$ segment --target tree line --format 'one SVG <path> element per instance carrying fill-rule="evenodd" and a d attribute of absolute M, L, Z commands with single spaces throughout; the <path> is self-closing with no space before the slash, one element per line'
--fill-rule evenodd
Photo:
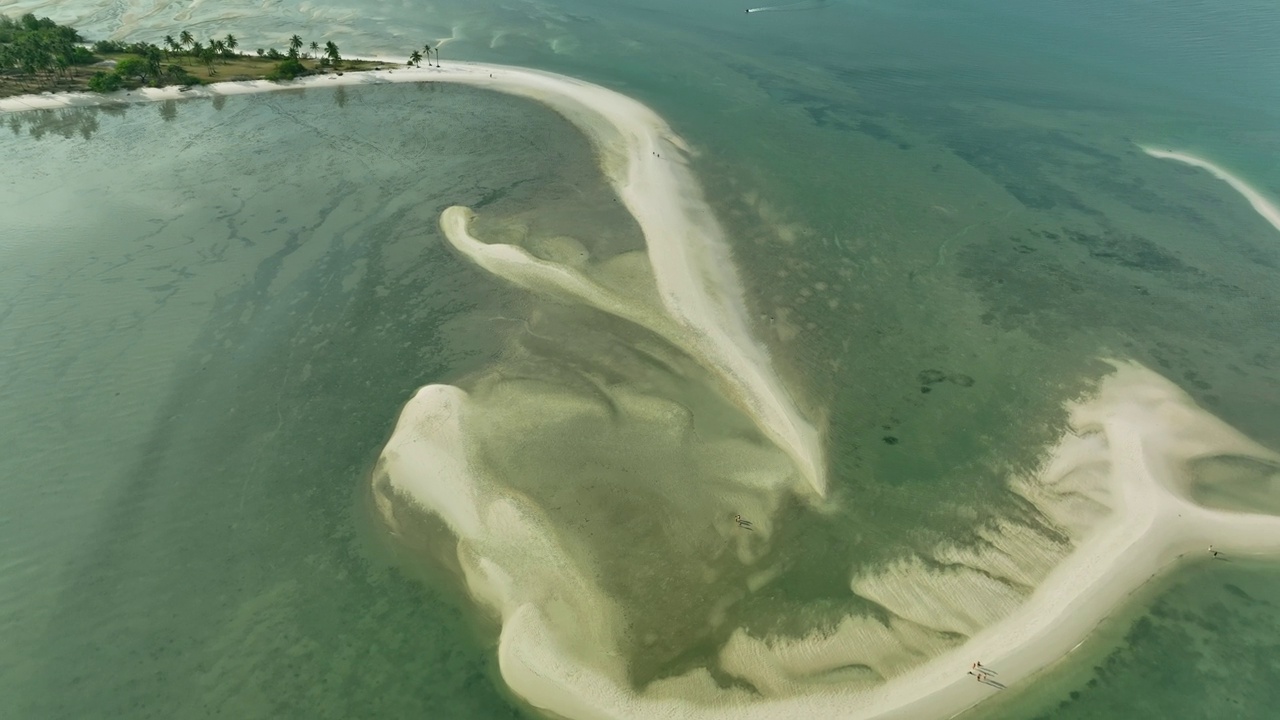
<path fill-rule="evenodd" d="M 37 82 L 43 78 L 47 81 L 57 77 L 67 77 L 72 67 L 92 64 L 98 59 L 82 45 L 83 40 L 76 30 L 70 27 L 58 25 L 49 18 L 37 18 L 32 14 L 28 13 L 15 20 L 0 14 L 0 71 L 17 70 L 25 86 L 28 78 Z"/>
<path fill-rule="evenodd" d="M 126 53 L 137 56 L 141 63 L 130 62 L 132 58 L 119 61 L 115 73 L 121 82 L 144 75 L 156 83 L 162 79 L 159 66 L 165 59 L 180 58 L 205 65 L 209 76 L 217 75 L 217 63 L 226 64 L 234 59 L 252 57 L 237 51 L 241 44 L 233 34 L 201 41 L 188 31 L 183 29 L 177 36 L 167 35 L 162 42 L 162 46 L 150 43 L 121 43 L 113 41 L 101 41 L 94 44 L 94 51 L 105 54 Z M 311 54 L 304 52 L 305 41 L 296 34 L 290 38 L 285 53 L 273 48 L 257 48 L 256 57 L 277 61 L 276 65 L 265 77 L 270 80 L 292 79 L 309 72 L 300 59 L 318 59 L 319 68 L 340 68 L 343 61 L 338 46 L 332 41 L 326 41 L 323 47 L 316 40 L 310 43 Z M 103 88 L 90 86 L 96 90 L 115 89 L 109 77 L 103 79 Z"/>
<path fill-rule="evenodd" d="M 183 66 L 204 65 L 209 76 L 217 75 L 219 64 L 225 65 L 238 59 L 275 61 L 275 66 L 263 76 L 269 80 L 291 79 L 319 70 L 342 68 L 344 62 L 337 44 L 332 41 L 306 41 L 297 34 L 290 37 L 284 50 L 257 48 L 254 54 L 240 53 L 240 42 L 233 34 L 201 40 L 187 30 L 165 36 L 160 44 L 104 40 L 93 43 L 90 50 L 76 29 L 28 13 L 15 20 L 0 14 L 0 75 L 16 75 L 23 88 L 49 89 L 87 82 L 89 89 L 103 93 L 140 85 L 195 84 L 200 82 Z M 111 70 L 103 70 L 88 76 L 88 70 L 73 74 L 73 67 L 93 65 L 103 56 L 122 55 Z M 426 43 L 421 51 L 413 50 L 408 65 L 419 67 L 424 58 L 430 67 L 433 51 L 439 67 L 439 48 Z M 316 62 L 311 68 L 303 64 L 303 59 Z"/>

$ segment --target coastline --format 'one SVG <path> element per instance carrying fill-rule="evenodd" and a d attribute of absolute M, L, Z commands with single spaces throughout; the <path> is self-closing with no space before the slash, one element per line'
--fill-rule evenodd
<path fill-rule="evenodd" d="M 583 681 L 594 669 L 574 666 L 570 657 L 531 656 L 559 669 L 558 678 L 547 678 L 513 656 L 505 627 L 501 649 L 504 673 L 520 673 L 520 694 L 552 710 L 577 717 L 704 717 L 767 718 L 801 711 L 846 718 L 894 717 L 911 718 L 945 717 L 978 703 L 989 692 L 962 672 L 977 657 L 1013 678 L 1012 666 L 1030 674 L 1069 653 L 1116 604 L 1179 557 L 1202 549 L 1206 538 L 1231 554 L 1280 551 L 1280 518 L 1205 510 L 1179 495 L 1170 461 L 1213 452 L 1233 452 L 1277 458 L 1194 406 L 1171 384 L 1161 385 L 1154 373 L 1121 367 L 1097 399 L 1074 407 L 1073 420 L 1079 434 L 1066 438 L 1060 455 L 1070 455 L 1081 442 L 1092 458 L 1104 452 L 1118 498 L 1112 516 L 1046 578 L 1029 601 L 964 644 L 868 692 L 823 694 L 711 708 L 672 698 L 633 698 L 624 688 L 602 687 L 599 679 L 576 695 L 565 692 L 564 677 Z M 701 197 L 687 195 L 690 174 L 678 159 L 685 148 L 660 119 L 640 103 L 603 88 L 553 74 L 495 65 L 458 62 L 455 67 L 346 73 L 286 83 L 259 81 L 219 83 L 183 92 L 178 87 L 139 90 L 135 99 L 87 94 L 15 97 L 0 101 L 0 112 L 241 94 L 312 87 L 430 81 L 457 82 L 531 98 L 561 111 L 601 145 L 604 168 L 644 231 L 665 305 L 690 332 L 708 332 L 700 347 L 709 363 L 727 376 L 764 429 L 808 472 L 811 489 L 823 493 L 819 443 L 767 373 L 767 358 L 746 332 L 747 323 L 729 302 L 704 295 L 694 274 L 728 269 L 727 247 L 712 219 L 702 217 Z M 736 289 L 736 277 L 716 276 L 725 288 Z M 514 613 L 524 619 L 536 611 L 524 604 Z M 1110 442 L 1100 448 L 1091 439 L 1100 434 Z M 491 596 L 482 599 L 498 608 L 504 604 Z M 413 422 L 409 407 L 400 423 Z"/>

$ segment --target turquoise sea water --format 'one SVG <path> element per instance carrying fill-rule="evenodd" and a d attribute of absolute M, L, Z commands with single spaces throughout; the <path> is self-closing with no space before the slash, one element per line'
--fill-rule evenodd
<path fill-rule="evenodd" d="M 473 617 L 453 582 L 385 547 L 363 508 L 362 485 L 401 405 L 418 384 L 455 380 L 498 358 L 525 301 L 443 249 L 434 226 L 439 209 L 458 202 L 534 224 L 603 190 L 585 144 L 561 119 L 528 103 L 452 88 L 375 87 L 22 116 L 2 138 L 3 357 L 4 490 L 0 490 L 0 700 L 15 717 L 508 717 L 522 714 L 503 693 L 493 665 L 489 619 Z M 183 28 L 278 47 L 289 34 L 337 40 L 346 52 L 403 56 L 418 43 L 453 36 L 442 56 L 524 64 L 586 77 L 650 103 L 698 150 L 697 170 L 730 233 L 761 330 L 791 383 L 826 420 L 840 514 L 787 525 L 782 578 L 740 609 L 745 623 L 847 593 L 821 548 L 847 566 L 874 563 L 958 534 L 1005 506 L 1005 471 L 1030 464 L 1059 431 L 1060 405 L 1098 375 L 1097 355 L 1133 357 L 1164 373 L 1225 419 L 1272 447 L 1280 447 L 1276 287 L 1280 234 L 1208 174 L 1142 155 L 1137 142 L 1197 151 L 1280 197 L 1280 58 L 1275 51 L 1280 9 L 1262 2 L 826 2 L 811 10 L 749 14 L 729 2 L 390 3 L 314 4 L 10 3 L 2 11 L 48 14 L 96 36 L 154 40 Z M 1083 652 L 973 717 L 1262 717 L 1274 705 L 1275 567 L 1239 563 L 1185 569 L 1142 595 Z"/>

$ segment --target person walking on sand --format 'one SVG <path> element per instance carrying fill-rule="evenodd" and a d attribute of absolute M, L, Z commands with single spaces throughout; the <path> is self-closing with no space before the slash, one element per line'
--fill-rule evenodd
<path fill-rule="evenodd" d="M 753 530 L 752 522 L 743 518 L 740 514 L 735 514 L 734 518 L 736 523 L 739 527 L 744 528 L 748 530 Z"/>
<path fill-rule="evenodd" d="M 1213 545 L 1208 545 L 1208 549 L 1211 556 L 1216 558 L 1221 556 L 1220 552 L 1214 549 Z"/>

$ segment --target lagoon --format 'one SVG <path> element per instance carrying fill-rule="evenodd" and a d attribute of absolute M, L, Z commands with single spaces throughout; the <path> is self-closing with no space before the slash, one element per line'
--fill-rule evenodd
<path fill-rule="evenodd" d="M 360 491 L 400 407 L 420 384 L 465 381 L 551 328 L 591 323 L 576 312 L 523 326 L 536 304 L 449 253 L 433 228 L 444 206 L 471 205 L 484 217 L 533 228 L 577 192 L 608 194 L 585 142 L 568 124 L 537 106 L 450 87 L 332 89 L 94 112 L 35 116 L 7 140 L 6 155 L 27 162 L 6 199 L 17 291 L 3 333 L 22 363 L 6 431 L 25 449 L 9 475 L 55 479 L 10 485 L 14 546 L 5 602 L 25 656 L 14 684 L 57 690 L 22 700 L 24 714 L 73 716 L 98 702 L 170 716 L 235 708 L 239 714 L 361 714 L 315 687 L 397 688 L 375 714 L 417 707 L 485 717 L 514 712 L 493 666 L 493 629 L 452 580 L 387 547 Z M 533 65 L 590 79 L 649 103 L 696 149 L 692 165 L 731 242 L 758 333 L 797 401 L 825 426 L 834 512 L 778 507 L 776 543 L 765 561 L 780 573 L 731 607 L 734 620 L 756 633 L 802 633 L 849 612 L 848 568 L 876 568 L 953 540 L 1018 506 L 1007 490 L 1009 473 L 1033 467 L 1063 428 L 1063 405 L 1105 373 L 1098 356 L 1131 357 L 1177 382 L 1199 404 L 1273 448 L 1275 231 L 1234 190 L 1203 172 L 1146 156 L 1137 143 L 1180 148 L 1214 159 L 1274 198 L 1275 139 L 1264 30 L 1278 21 L 1266 6 L 1241 3 L 1223 10 L 1182 2 L 1150 31 L 1138 6 L 1076 8 L 1075 15 L 1009 13 L 982 2 L 946 8 L 837 2 L 811 14 L 734 12 L 578 3 L 413 24 L 459 57 Z M 307 21 L 316 32 L 347 33 L 370 54 L 392 51 L 401 32 L 374 12 L 340 16 L 321 7 Z M 85 6 L 86 28 L 139 40 L 177 14 L 108 12 Z M 689 649 L 671 648 L 640 680 L 695 662 L 720 640 L 710 636 Z M 589 227 L 611 229 L 613 253 L 636 245 L 626 215 L 602 213 Z M 399 663 L 378 651 L 401 623 L 432 634 L 403 649 Z M 269 39 L 282 20 L 243 9 L 236 32 Z M 436 661 L 439 691 L 397 684 Z M 741 434 L 740 422 L 706 397 L 703 413 Z M 1132 669 L 1133 694 L 1160 693 L 1159 681 Z M 244 587 L 213 604 L 206 589 L 243 577 Z M 136 256 L 179 253 L 120 279 Z M 371 266 L 409 274 L 397 295 Z M 87 255 L 81 242 L 115 227 L 99 244 L 117 254 Z M 1245 598 L 1224 590 L 1222 612 L 1247 613 Z M 223 365 L 222 381 L 191 381 L 209 362 Z M 163 663 L 171 639 L 191 667 Z M 415 255 L 425 236 L 436 236 L 431 264 Z M 212 706 L 190 703 L 189 689 L 202 687 Z M 363 631 L 325 632 L 359 617 Z M 114 432 L 73 431 L 76 419 Z M 286 646 L 308 660 L 280 664 Z M 164 598 L 174 617 L 155 628 Z M 253 491 L 276 494 L 255 511 Z M 1205 642 L 1240 643 L 1225 630 Z M 1184 632 L 1171 620 L 1151 632 Z M 1206 687 L 1196 703 L 1222 697 Z"/>

